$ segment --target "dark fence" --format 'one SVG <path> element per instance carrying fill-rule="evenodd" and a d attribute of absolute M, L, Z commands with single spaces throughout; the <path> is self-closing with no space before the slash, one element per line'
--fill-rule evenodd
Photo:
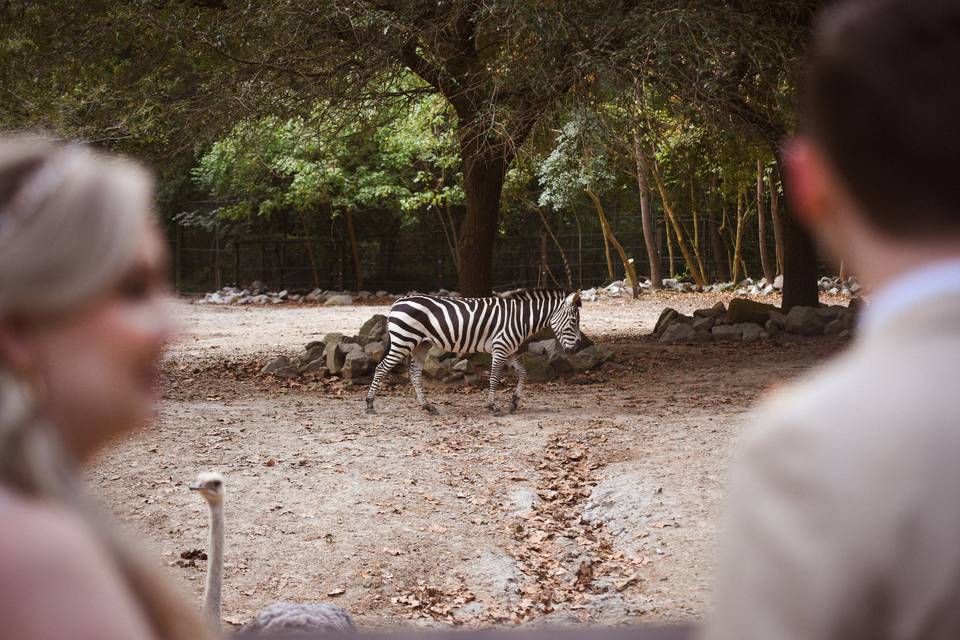
<path fill-rule="evenodd" d="M 178 226 L 171 232 L 175 257 L 177 290 L 183 293 L 199 293 L 230 285 L 247 285 L 258 280 L 273 289 L 306 290 L 319 289 L 403 292 L 410 290 L 456 289 L 457 283 L 456 259 L 451 243 L 438 228 L 415 228 L 381 236 L 357 231 L 361 271 L 359 284 L 351 244 L 343 233 L 307 239 L 280 235 L 248 235 L 226 234 Z M 568 260 L 574 287 L 588 288 L 610 281 L 602 232 L 595 219 L 582 216 L 580 220 L 567 221 L 555 227 L 556 243 L 535 219 L 507 227 L 499 234 L 494 248 L 493 283 L 496 290 L 520 287 L 566 285 L 565 267 L 558 244 Z M 638 219 L 614 228 L 616 235 L 641 276 L 650 274 Z M 698 230 L 701 240 L 701 257 L 710 278 L 716 276 L 713 252 L 707 238 L 707 222 L 701 219 Z M 757 277 L 760 271 L 756 251 L 748 249 L 744 257 L 750 273 Z M 664 276 L 671 274 L 663 228 L 657 234 L 660 240 Z M 609 248 L 616 280 L 625 277 L 622 263 L 613 246 Z M 674 272 L 681 274 L 686 270 L 678 248 L 674 247 Z"/>
<path fill-rule="evenodd" d="M 695 640 L 697 633 L 693 626 L 651 626 L 642 627 L 598 628 L 600 627 L 525 629 L 471 631 L 407 631 L 367 633 L 350 636 L 362 640 Z M 349 636 L 297 631 L 289 631 L 268 635 L 238 634 L 236 638 L 274 640 L 319 640 L 323 638 L 341 638 Z"/>

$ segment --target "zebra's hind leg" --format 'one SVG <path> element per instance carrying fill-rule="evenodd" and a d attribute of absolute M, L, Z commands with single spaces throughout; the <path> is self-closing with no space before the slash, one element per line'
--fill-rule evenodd
<path fill-rule="evenodd" d="M 399 345 L 395 341 L 391 341 L 388 352 L 377 366 L 366 397 L 366 414 L 376 414 L 374 407 L 374 400 L 378 392 L 384 376 L 398 365 L 407 354 L 407 349 Z"/>
<path fill-rule="evenodd" d="M 510 409 L 510 414 L 516 411 L 523 396 L 524 387 L 527 376 L 527 372 L 521 362 L 519 356 L 515 355 L 510 357 L 507 361 L 517 373 L 518 377 L 517 385 L 511 398 Z"/>
<path fill-rule="evenodd" d="M 492 354 L 492 360 L 490 374 L 490 386 L 489 386 L 487 407 L 495 415 L 499 417 L 502 413 L 496 404 L 496 392 L 504 371 L 504 366 L 507 360 L 507 355 L 501 351 L 494 351 Z"/>
<path fill-rule="evenodd" d="M 427 402 L 422 383 L 422 365 L 431 346 L 430 343 L 423 342 L 412 351 L 410 365 L 410 370 L 411 382 L 414 388 L 417 400 L 423 410 L 432 415 L 435 415 L 439 413 L 435 406 Z"/>

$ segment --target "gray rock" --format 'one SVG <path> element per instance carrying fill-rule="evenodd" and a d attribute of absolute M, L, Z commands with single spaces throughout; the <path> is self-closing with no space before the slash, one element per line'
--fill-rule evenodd
<path fill-rule="evenodd" d="M 272 360 L 262 368 L 261 373 L 263 375 L 272 374 L 292 366 L 290 359 L 286 356 L 279 356 Z"/>
<path fill-rule="evenodd" d="M 346 379 L 356 379 L 368 373 L 371 367 L 372 361 L 370 356 L 361 349 L 357 349 L 346 354 L 341 374 Z"/>
<path fill-rule="evenodd" d="M 785 328 L 787 320 L 787 316 L 779 311 L 771 311 L 769 315 L 769 319 L 781 330 Z"/>
<path fill-rule="evenodd" d="M 776 276 L 773 282 L 773 287 L 777 290 L 782 290 L 783 286 L 783 274 Z"/>
<path fill-rule="evenodd" d="M 324 358 L 326 366 L 331 375 L 339 375 L 345 360 L 345 354 L 340 347 L 340 343 L 331 341 L 326 344 L 324 350 Z"/>
<path fill-rule="evenodd" d="M 590 370 L 609 360 L 612 356 L 612 352 L 605 348 L 597 346 L 591 346 L 570 356 L 569 361 L 573 369 L 578 372 Z"/>
<path fill-rule="evenodd" d="M 307 347 L 296 359 L 296 363 L 299 367 L 317 359 L 323 357 L 325 346 L 323 343 L 317 342 L 310 342 Z"/>
<path fill-rule="evenodd" d="M 548 359 L 563 351 L 556 339 L 549 339 L 536 342 L 531 342 L 528 346 L 528 351 L 534 354 L 546 356 Z"/>
<path fill-rule="evenodd" d="M 756 342 L 762 337 L 763 329 L 760 325 L 753 323 L 743 323 L 735 326 L 740 327 L 743 342 L 748 343 Z"/>
<path fill-rule="evenodd" d="M 352 296 L 344 294 L 339 294 L 328 297 L 324 304 L 326 306 L 348 306 L 353 304 L 353 300 Z"/>
<path fill-rule="evenodd" d="M 375 293 L 375 297 L 380 298 L 384 298 L 389 296 L 388 292 L 384 290 L 379 290 Z"/>
<path fill-rule="evenodd" d="M 668 326 L 672 325 L 677 317 L 681 315 L 675 309 L 667 307 L 663 309 L 654 327 L 653 335 L 660 336 Z"/>
<path fill-rule="evenodd" d="M 674 323 L 667 326 L 660 336 L 658 342 L 665 344 L 673 344 L 686 343 L 692 341 L 696 332 L 692 325 L 683 323 Z"/>
<path fill-rule="evenodd" d="M 716 322 L 716 318 L 712 316 L 707 317 L 696 317 L 691 326 L 694 331 L 703 331 L 708 332 L 712 329 Z"/>
<path fill-rule="evenodd" d="M 695 318 L 716 318 L 723 315 L 728 311 L 722 301 L 718 301 L 715 305 L 709 308 L 695 310 L 693 314 Z"/>
<path fill-rule="evenodd" d="M 837 335 L 841 333 L 845 328 L 843 319 L 838 318 L 829 322 L 825 327 L 823 331 L 825 335 Z"/>
<path fill-rule="evenodd" d="M 557 373 L 550 365 L 550 360 L 545 356 L 527 352 L 523 357 L 523 365 L 526 370 L 528 375 L 528 379 L 535 382 L 552 380 L 557 377 Z"/>
<path fill-rule="evenodd" d="M 470 372 L 472 368 L 468 359 L 463 359 L 458 361 L 453 365 L 452 370 L 458 372 L 464 373 Z"/>
<path fill-rule="evenodd" d="M 812 307 L 796 306 L 791 309 L 786 318 L 785 330 L 787 333 L 803 335 L 818 335 L 822 334 L 825 326 L 824 322 Z"/>
<path fill-rule="evenodd" d="M 359 330 L 358 336 L 364 338 L 368 341 L 381 341 L 387 331 L 387 317 L 382 314 L 376 314 L 366 321 Z"/>
<path fill-rule="evenodd" d="M 735 325 L 724 325 L 716 326 L 711 330 L 714 340 L 721 342 L 729 342 L 742 340 L 742 322 Z"/>
<path fill-rule="evenodd" d="M 319 302 L 322 295 L 322 290 L 318 288 L 312 291 L 305 296 L 304 297 L 304 301 L 309 302 Z"/>
<path fill-rule="evenodd" d="M 329 371 L 325 365 L 325 359 L 321 357 L 300 367 L 298 370 L 300 374 L 311 374 L 317 377 L 324 378 L 329 375 Z"/>
<path fill-rule="evenodd" d="M 431 378 L 438 379 L 446 376 L 450 372 L 447 367 L 443 358 L 446 354 L 441 350 L 432 347 L 424 361 L 423 366 L 423 371 L 425 375 Z"/>
<path fill-rule="evenodd" d="M 385 346 L 382 342 L 377 341 L 368 343 L 364 346 L 364 350 L 369 356 L 374 364 L 378 364 L 384 357 L 386 350 Z"/>
<path fill-rule="evenodd" d="M 770 313 L 779 310 L 776 306 L 744 298 L 734 298 L 730 303 L 726 314 L 726 318 L 729 324 L 748 323 L 763 324 L 768 318 Z"/>
<path fill-rule="evenodd" d="M 699 330 L 695 331 L 692 340 L 693 343 L 700 344 L 711 342 L 714 339 L 710 330 Z"/>

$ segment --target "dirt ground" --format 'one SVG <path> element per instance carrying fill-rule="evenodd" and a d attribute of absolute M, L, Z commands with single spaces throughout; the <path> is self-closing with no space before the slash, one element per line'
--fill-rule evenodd
<path fill-rule="evenodd" d="M 724 298 L 718 295 L 656 294 L 637 301 L 617 299 L 584 304 L 583 331 L 615 352 L 615 361 L 593 372 L 562 381 L 529 385 L 525 402 L 513 416 L 494 418 L 484 411 L 481 390 L 431 385 L 427 391 L 442 413 L 431 417 L 417 410 L 409 384 L 386 388 L 378 399 L 379 416 L 363 414 L 363 389 L 337 384 L 281 382 L 256 375 L 268 356 L 297 353 L 304 344 L 329 332 L 356 333 L 363 321 L 385 307 L 217 307 L 178 303 L 184 334 L 165 359 L 159 420 L 154 426 L 125 440 L 101 455 L 89 472 L 90 488 L 162 557 L 169 573 L 199 602 L 206 562 L 180 558 L 206 546 L 206 507 L 186 486 L 200 471 L 217 470 L 226 476 L 227 539 L 224 602 L 226 621 L 241 624 L 264 606 L 277 600 L 334 602 L 347 608 L 361 626 L 536 624 L 616 624 L 691 620 L 705 611 L 726 461 L 750 406 L 760 396 L 844 347 L 843 340 L 827 338 L 798 339 L 784 344 L 661 346 L 645 339 L 664 305 L 688 312 Z"/>

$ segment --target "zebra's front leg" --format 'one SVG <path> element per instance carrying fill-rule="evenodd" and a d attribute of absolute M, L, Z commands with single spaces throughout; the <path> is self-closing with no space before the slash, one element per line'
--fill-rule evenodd
<path fill-rule="evenodd" d="M 517 373 L 518 377 L 517 386 L 511 399 L 510 410 L 511 414 L 516 411 L 523 396 L 524 387 L 527 376 L 527 372 L 521 362 L 519 355 L 515 354 L 508 359 L 508 363 L 512 366 Z"/>
<path fill-rule="evenodd" d="M 414 388 L 417 400 L 422 409 L 431 415 L 435 415 L 439 413 L 435 406 L 427 402 L 423 388 L 422 381 L 422 370 L 423 360 L 430 347 L 429 344 L 422 344 L 414 349 L 412 355 L 410 363 L 410 372 L 411 382 Z"/>
<path fill-rule="evenodd" d="M 491 365 L 487 407 L 489 408 L 494 415 L 502 415 L 502 413 L 496 405 L 496 392 L 503 374 L 505 365 L 508 358 L 504 352 L 495 350 L 492 354 L 492 361 Z"/>

